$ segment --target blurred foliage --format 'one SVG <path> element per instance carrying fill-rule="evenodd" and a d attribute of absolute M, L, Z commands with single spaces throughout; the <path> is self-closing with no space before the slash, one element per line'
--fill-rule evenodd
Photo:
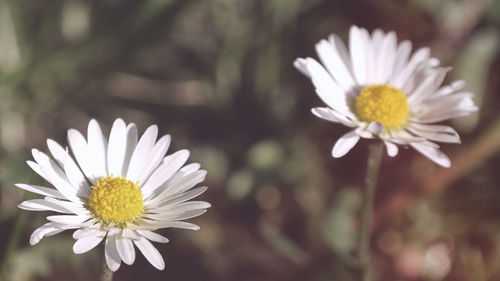
<path fill-rule="evenodd" d="M 29 157 L 30 148 L 46 149 L 45 140 L 50 137 L 63 144 L 68 127 L 85 131 L 89 118 L 97 118 L 108 131 L 113 120 L 119 116 L 143 129 L 152 122 L 158 124 L 161 131 L 172 135 L 174 149 L 187 148 L 192 151 L 191 161 L 199 161 L 208 172 L 208 192 L 202 196 L 214 205 L 205 216 L 195 219 L 202 227 L 198 232 L 161 230 L 173 242 L 158 246 L 168 265 L 164 271 L 156 271 L 140 256 L 133 266 L 122 265 L 114 280 L 202 280 L 312 280 L 357 280 L 356 265 L 351 261 L 352 248 L 357 238 L 357 215 L 360 204 L 359 192 L 365 168 L 366 147 L 363 143 L 342 159 L 332 159 L 329 152 L 335 140 L 347 129 L 318 119 L 309 114 L 310 108 L 321 104 L 308 80 L 291 66 L 296 57 L 316 57 L 313 44 L 335 32 L 345 39 L 350 25 L 396 31 L 399 39 L 411 39 L 415 48 L 429 44 L 443 64 L 455 67 L 447 79 L 465 79 L 482 109 L 478 115 L 453 121 L 462 134 L 463 146 L 443 145 L 443 150 L 452 157 L 453 167 L 447 170 L 441 169 L 411 150 L 404 150 L 394 159 L 384 158 L 378 189 L 372 251 L 379 280 L 425 280 L 500 281 L 500 190 L 499 183 L 500 115 L 500 58 L 499 53 L 500 1 L 496 0 L 386 0 L 329 1 L 325 0 L 208 0 L 0 0 L 0 265 L 0 272 L 6 280 L 97 280 L 102 259 L 102 247 L 80 256 L 72 253 L 70 232 L 51 237 L 32 247 L 28 244 L 29 234 L 44 221 L 45 214 L 19 211 L 16 206 L 26 195 L 12 185 L 18 182 L 41 183 L 24 163 Z"/>

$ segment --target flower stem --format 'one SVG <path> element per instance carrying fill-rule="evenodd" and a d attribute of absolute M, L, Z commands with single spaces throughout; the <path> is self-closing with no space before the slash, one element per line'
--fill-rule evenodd
<path fill-rule="evenodd" d="M 372 143 L 369 147 L 369 152 L 367 164 L 367 168 L 365 182 L 365 192 L 360 224 L 360 234 L 359 249 L 358 253 L 361 264 L 362 272 L 362 281 L 372 281 L 372 268 L 370 258 L 370 251 L 371 231 L 372 217 L 375 193 L 375 189 L 380 165 L 383 153 L 383 143 L 380 141 Z"/>
<path fill-rule="evenodd" d="M 17 248 L 19 243 L 19 239 L 26 220 L 26 212 L 19 212 L 17 216 L 15 221 L 15 225 L 8 243 L 6 249 L 4 257 L 3 262 L 0 266 L 0 280 L 5 280 L 3 279 L 8 277 L 6 277 L 11 259 L 12 254 L 14 253 Z M 25 195 L 24 199 L 29 198 L 29 195 Z"/>
<path fill-rule="evenodd" d="M 106 261 L 104 258 L 102 267 L 103 269 L 102 274 L 100 280 L 103 281 L 112 281 L 113 277 L 113 271 L 111 271 L 107 265 Z"/>

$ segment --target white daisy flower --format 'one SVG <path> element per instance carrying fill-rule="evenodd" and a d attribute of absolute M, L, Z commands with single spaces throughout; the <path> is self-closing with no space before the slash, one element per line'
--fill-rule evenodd
<path fill-rule="evenodd" d="M 18 207 L 25 210 L 36 211 L 54 211 L 62 214 L 47 216 L 49 222 L 36 229 L 31 236 L 30 244 L 35 246 L 42 238 L 54 235 L 69 229 L 76 229 L 72 236 L 76 241 L 73 247 L 74 253 L 79 254 L 87 252 L 98 245 L 101 241 L 105 240 L 105 259 L 110 270 L 117 271 L 122 261 L 130 266 L 135 260 L 134 244 L 153 266 L 161 270 L 165 267 L 164 259 L 150 241 L 162 243 L 168 242 L 167 238 L 153 231 L 170 227 L 195 230 L 200 229 L 197 225 L 181 221 L 204 214 L 211 204 L 201 201 L 187 201 L 205 192 L 207 186 L 192 188 L 204 180 L 206 173 L 196 162 L 183 167 L 189 156 L 189 150 L 181 150 L 169 155 L 165 156 L 170 143 L 170 136 L 166 135 L 157 140 L 158 129 L 156 125 L 150 126 L 138 141 L 138 133 L 135 123 L 127 124 L 121 119 L 117 119 L 113 124 L 108 141 L 104 136 L 99 125 L 95 120 L 91 120 L 88 127 L 87 140 L 79 131 L 72 129 L 68 130 L 67 139 L 75 161 L 68 151 L 51 139 L 47 140 L 48 147 L 55 161 L 44 153 L 35 149 L 31 150 L 35 161 L 27 161 L 28 165 L 55 188 L 24 184 L 16 184 L 19 188 L 45 196 L 44 198 L 24 201 Z"/>
<path fill-rule="evenodd" d="M 449 68 L 440 67 L 438 59 L 430 57 L 430 48 L 420 48 L 410 57 L 412 46 L 408 40 L 398 43 L 395 32 L 385 33 L 378 29 L 370 35 L 366 29 L 354 26 L 350 28 L 349 41 L 349 51 L 337 35 L 331 35 L 328 40 L 321 40 L 315 47 L 323 66 L 312 58 L 298 58 L 293 65 L 311 79 L 319 96 L 328 107 L 313 108 L 311 113 L 323 119 L 343 124 L 353 129 L 338 140 L 332 150 L 333 157 L 340 158 L 353 148 L 360 138 L 379 138 L 384 142 L 388 154 L 393 157 L 398 153 L 397 144 L 410 146 L 441 166 L 447 167 L 451 164 L 449 158 L 440 151 L 438 145 L 431 141 L 454 143 L 460 143 L 460 137 L 452 127 L 432 123 L 470 114 L 478 109 L 472 99 L 473 93 L 460 91 L 466 82 L 457 81 L 445 86 L 441 85 Z"/>

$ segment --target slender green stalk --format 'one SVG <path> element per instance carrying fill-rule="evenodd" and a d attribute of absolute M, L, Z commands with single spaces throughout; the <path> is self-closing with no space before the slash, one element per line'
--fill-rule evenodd
<path fill-rule="evenodd" d="M 365 190 L 363 207 L 361 215 L 360 228 L 360 237 L 358 254 L 362 270 L 362 281 L 372 281 L 372 268 L 370 258 L 370 251 L 371 231 L 372 217 L 375 193 L 375 188 L 377 183 L 377 179 L 383 153 L 383 144 L 380 140 L 372 144 L 370 143 L 365 182 Z"/>
<path fill-rule="evenodd" d="M 22 211 L 19 211 L 16 217 L 15 224 L 10 238 L 7 245 L 4 257 L 3 262 L 0 266 L 0 280 L 6 280 L 7 278 L 6 274 L 8 270 L 10 259 L 12 255 L 17 248 L 19 243 L 19 238 L 26 221 L 26 217 L 27 213 Z M 23 201 L 31 198 L 31 196 L 26 192 Z"/>
<path fill-rule="evenodd" d="M 113 277 L 113 273 L 108 267 L 106 263 L 105 259 L 103 259 L 103 264 L 102 268 L 103 268 L 102 274 L 100 280 L 103 281 L 112 281 Z"/>

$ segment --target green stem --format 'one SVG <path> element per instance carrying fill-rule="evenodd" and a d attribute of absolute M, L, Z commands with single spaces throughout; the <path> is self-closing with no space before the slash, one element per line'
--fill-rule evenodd
<path fill-rule="evenodd" d="M 105 259 L 103 259 L 103 264 L 102 268 L 103 268 L 102 274 L 100 280 L 103 281 L 112 281 L 113 277 L 113 273 L 108 267 Z"/>
<path fill-rule="evenodd" d="M 360 227 L 360 234 L 359 251 L 358 253 L 362 268 L 362 281 L 372 281 L 372 268 L 370 258 L 370 251 L 371 231 L 372 217 L 375 193 L 375 189 L 379 170 L 383 153 L 383 144 L 380 140 L 376 142 L 372 144 L 370 144 L 365 182 L 365 189 L 363 209 L 362 208 Z"/>
<path fill-rule="evenodd" d="M 12 255 L 18 246 L 19 242 L 19 238 L 22 230 L 24 226 L 26 219 L 26 212 L 22 211 L 17 215 L 13 231 L 9 240 L 7 246 L 5 253 L 3 262 L 0 266 L 0 280 L 5 280 L 7 272 L 9 267 L 10 259 Z M 30 197 L 25 195 L 25 199 Z"/>

